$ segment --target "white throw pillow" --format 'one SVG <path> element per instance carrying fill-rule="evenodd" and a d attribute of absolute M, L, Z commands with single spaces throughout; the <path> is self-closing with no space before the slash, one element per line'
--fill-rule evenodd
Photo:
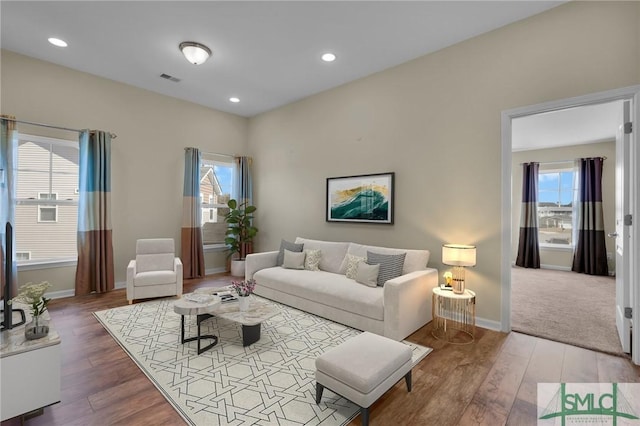
<path fill-rule="evenodd" d="M 319 271 L 319 264 L 322 257 L 322 251 L 318 249 L 319 250 L 304 250 L 305 254 L 304 269 L 314 271 Z"/>
<path fill-rule="evenodd" d="M 305 252 L 294 252 L 284 249 L 284 256 L 283 267 L 287 269 L 304 269 L 305 257 Z"/>
<path fill-rule="evenodd" d="M 357 269 L 356 278 L 355 277 L 356 282 L 366 285 L 370 287 L 377 287 L 377 282 L 380 268 L 380 264 L 376 264 L 370 265 L 363 261 L 361 261 L 358 265 Z"/>

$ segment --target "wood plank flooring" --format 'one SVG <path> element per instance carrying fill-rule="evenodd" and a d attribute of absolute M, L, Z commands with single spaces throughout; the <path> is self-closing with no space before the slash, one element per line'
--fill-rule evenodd
<path fill-rule="evenodd" d="M 640 369 L 626 359 L 517 333 L 506 334 L 478 328 L 475 343 L 468 345 L 454 345 L 432 338 L 430 323 L 407 339 L 435 349 L 413 371 L 413 390 L 409 394 L 402 380 L 371 407 L 371 425 L 535 425 L 536 421 L 536 385 L 540 382 L 640 382 Z M 124 289 L 105 294 L 74 297 L 50 301 L 49 308 L 53 322 L 62 339 L 62 401 L 45 409 L 42 415 L 26 420 L 24 424 L 30 426 L 83 425 L 181 425 L 185 422 L 94 317 L 93 312 L 127 304 Z M 229 284 L 230 276 L 216 275 L 204 279 L 185 282 L 185 293 L 199 287 Z M 20 425 L 20 417 L 2 422 L 2 426 Z M 349 425 L 359 425 L 361 418 L 357 417 Z"/>

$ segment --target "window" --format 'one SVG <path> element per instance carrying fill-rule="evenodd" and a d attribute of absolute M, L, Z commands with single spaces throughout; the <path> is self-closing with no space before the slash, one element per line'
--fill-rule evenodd
<path fill-rule="evenodd" d="M 57 222 L 57 205 L 42 205 L 38 204 L 38 222 Z M 53 194 L 38 192 L 38 200 L 57 200 L 57 193 L 51 193 Z"/>
<path fill-rule="evenodd" d="M 203 154 L 200 166 L 200 191 L 203 245 L 223 244 L 227 227 L 224 218 L 228 211 L 227 202 L 232 198 L 231 194 L 233 186 L 234 169 L 235 169 L 233 158 L 224 156 L 208 154 Z"/>
<path fill-rule="evenodd" d="M 78 195 L 76 191 L 78 187 L 78 176 L 79 146 L 77 141 L 73 141 L 21 134 L 19 134 L 17 151 L 15 225 L 16 253 L 23 253 L 17 257 L 18 266 L 22 262 L 59 262 L 77 259 L 77 235 Z"/>
<path fill-rule="evenodd" d="M 575 190 L 573 168 L 568 167 L 554 170 L 540 170 L 538 180 L 538 208 L 539 242 L 541 246 L 554 247 L 573 247 L 573 220 L 574 216 L 573 205 Z"/>

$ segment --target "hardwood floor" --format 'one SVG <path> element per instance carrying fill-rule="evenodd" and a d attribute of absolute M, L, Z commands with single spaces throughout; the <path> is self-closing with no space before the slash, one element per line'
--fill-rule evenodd
<path fill-rule="evenodd" d="M 370 425 L 503 425 L 536 425 L 536 385 L 540 382 L 640 382 L 640 369 L 626 359 L 517 333 L 506 334 L 478 328 L 474 344 L 460 346 L 433 339 L 429 323 L 407 339 L 435 349 L 413 371 L 413 390 L 408 394 L 403 380 L 375 403 L 371 410 Z M 127 304 L 124 290 L 117 290 L 106 294 L 75 297 L 50 301 L 49 308 L 53 322 L 62 339 L 62 402 L 44 409 L 44 414 L 24 421 L 24 425 L 181 425 L 185 422 L 94 317 L 93 312 Z M 230 278 L 222 274 L 205 279 L 185 281 L 185 293 L 202 286 L 226 285 Z M 20 425 L 20 417 L 3 422 L 1 426 Z M 349 425 L 360 425 L 358 416 Z"/>

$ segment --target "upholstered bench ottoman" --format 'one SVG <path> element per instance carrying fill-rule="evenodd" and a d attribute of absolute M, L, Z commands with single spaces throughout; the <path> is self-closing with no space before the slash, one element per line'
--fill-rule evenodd
<path fill-rule="evenodd" d="M 409 393 L 411 389 L 412 352 L 409 346 L 391 339 L 368 332 L 364 332 L 329 350 L 316 359 L 316 402 L 320 403 L 323 391 L 325 387 L 351 401 L 361 407 L 362 425 L 368 425 L 369 415 L 369 407 L 404 376 Z"/>

